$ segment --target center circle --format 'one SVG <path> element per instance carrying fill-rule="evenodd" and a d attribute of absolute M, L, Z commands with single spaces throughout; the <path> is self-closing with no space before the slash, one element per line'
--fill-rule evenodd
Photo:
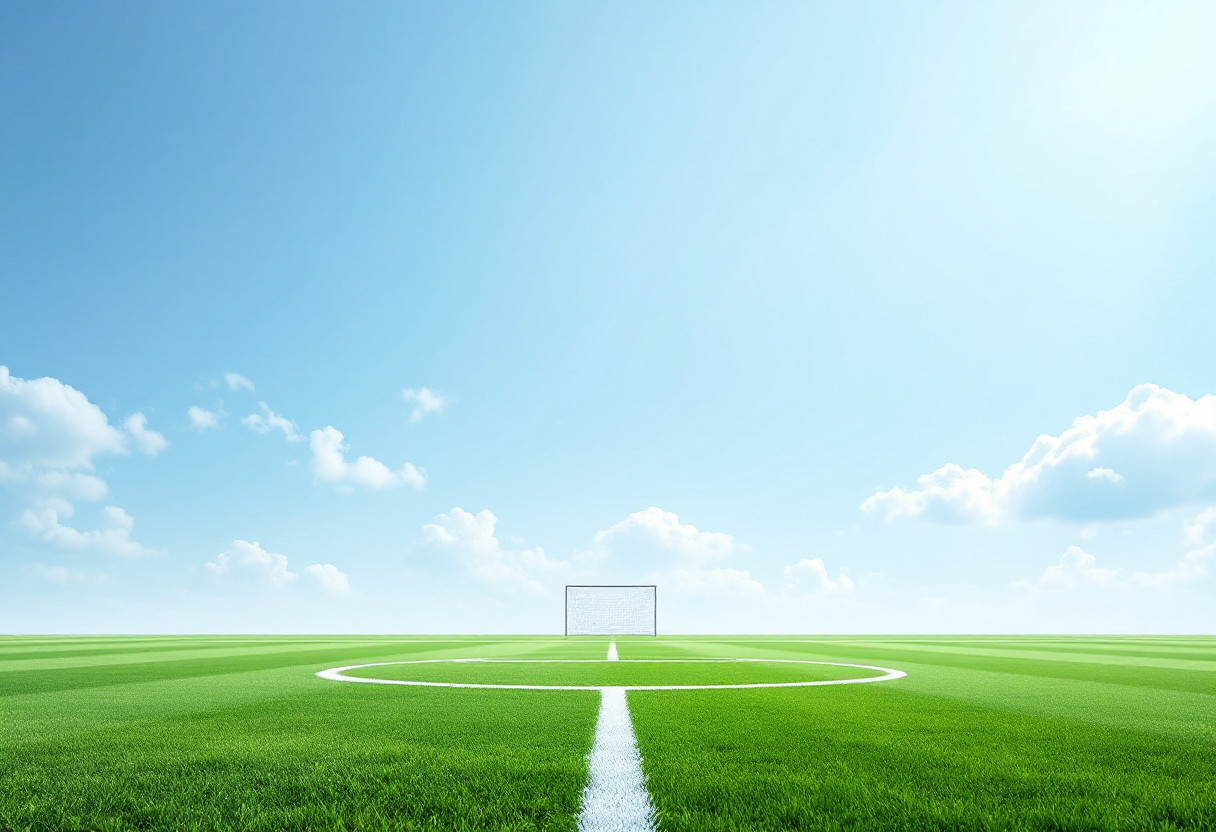
<path fill-rule="evenodd" d="M 431 687 L 534 690 L 601 690 L 609 687 L 630 690 L 687 690 L 803 687 L 881 682 L 905 677 L 905 672 L 876 666 L 791 659 L 742 658 L 605 660 L 601 659 L 511 659 L 453 658 L 371 663 L 326 669 L 315 674 L 322 679 L 343 682 Z"/>

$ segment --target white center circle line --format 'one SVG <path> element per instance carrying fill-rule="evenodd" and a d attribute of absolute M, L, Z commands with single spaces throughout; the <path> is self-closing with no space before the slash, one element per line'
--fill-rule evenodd
<path fill-rule="evenodd" d="M 752 689 L 861 684 L 894 680 L 907 676 L 905 672 L 883 667 L 857 664 L 787 659 L 742 658 L 706 659 L 643 659 L 615 660 L 616 665 L 632 663 L 714 663 L 745 662 L 775 664 L 803 664 L 850 668 L 876 671 L 883 675 L 848 679 L 786 682 L 703 685 L 545 685 L 439 682 L 371 678 L 343 675 L 348 672 L 365 668 L 403 665 L 449 663 L 558 664 L 603 664 L 607 659 L 505 659 L 458 658 L 454 659 L 433 659 L 369 663 L 339 667 L 319 671 L 314 675 L 325 680 L 356 683 L 451 688 L 533 690 L 598 691 L 613 688 L 627 691 L 674 690 Z"/>

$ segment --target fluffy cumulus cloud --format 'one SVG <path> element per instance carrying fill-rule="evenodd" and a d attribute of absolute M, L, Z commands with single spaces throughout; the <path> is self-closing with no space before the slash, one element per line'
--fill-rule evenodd
<path fill-rule="evenodd" d="M 94 458 L 106 454 L 121 454 L 127 452 L 127 437 L 122 431 L 110 424 L 105 414 L 80 391 L 53 378 L 26 380 L 12 376 L 7 367 L 0 366 L 0 463 L 11 477 L 37 470 L 92 470 Z"/>
<path fill-rule="evenodd" d="M 106 415 L 81 392 L 53 378 L 27 380 L 12 376 L 7 367 L 0 366 L 0 475 L 12 479 L 48 471 L 92 470 L 95 458 L 107 454 L 127 454 L 132 448 L 153 456 L 168 445 L 162 434 L 148 428 L 145 414 L 135 412 L 124 421 L 124 431 L 110 424 Z"/>
<path fill-rule="evenodd" d="M 483 510 L 474 514 L 455 506 L 450 512 L 439 515 L 430 523 L 423 526 L 421 545 L 427 551 L 440 553 L 449 557 L 466 573 L 488 586 L 508 591 L 543 592 L 547 579 L 559 574 L 570 565 L 566 562 L 549 560 L 540 547 L 518 550 L 504 547 L 496 535 L 497 518 L 490 510 Z"/>
<path fill-rule="evenodd" d="M 407 388 L 402 391 L 402 395 L 405 401 L 413 405 L 409 419 L 411 423 L 418 423 L 427 415 L 441 413 L 450 403 L 450 399 L 426 387 L 419 388 Z"/>
<path fill-rule="evenodd" d="M 597 547 L 618 552 L 631 551 L 663 561 L 674 557 L 687 566 L 699 566 L 724 560 L 734 554 L 748 551 L 749 547 L 734 540 L 732 536 L 726 533 L 702 531 L 690 524 L 682 524 L 677 514 L 654 507 L 630 514 L 623 520 L 605 530 L 596 533 L 594 540 Z"/>
<path fill-rule="evenodd" d="M 220 420 L 222 413 L 218 410 L 210 410 L 197 406 L 193 406 L 188 409 L 188 415 L 191 426 L 196 429 L 201 430 L 216 429 L 219 425 Z"/>
<path fill-rule="evenodd" d="M 360 456 L 353 462 L 348 462 L 345 457 L 350 447 L 344 443 L 344 435 L 334 427 L 328 426 L 323 429 L 312 431 L 310 435 L 311 467 L 316 480 L 347 486 L 357 486 L 375 489 L 383 489 L 405 486 L 421 489 L 425 484 L 425 474 L 409 462 L 405 463 L 398 469 L 394 470 L 372 457 Z"/>
<path fill-rule="evenodd" d="M 349 579 L 347 575 L 332 564 L 313 564 L 306 567 L 303 572 L 305 579 L 313 582 L 321 589 L 332 594 L 347 594 L 350 590 Z"/>
<path fill-rule="evenodd" d="M 0 481 L 22 492 L 32 506 L 21 514 L 21 525 L 36 539 L 60 549 L 97 551 L 125 556 L 146 555 L 149 551 L 131 539 L 132 519 L 120 508 L 111 505 L 102 510 L 98 528 L 84 531 L 63 522 L 74 514 L 72 500 L 99 501 L 108 495 L 108 485 L 93 472 L 97 457 L 126 454 L 134 450 L 154 456 L 169 444 L 161 434 L 150 428 L 143 413 L 130 414 L 120 428 L 111 424 L 105 414 L 80 391 L 53 378 L 22 379 L 12 375 L 6 367 L 0 366 Z"/>
<path fill-rule="evenodd" d="M 280 430 L 288 441 L 301 441 L 305 438 L 300 434 L 297 424 L 278 413 L 273 412 L 265 402 L 259 402 L 261 412 L 247 415 L 241 419 L 241 423 L 250 429 L 261 434 L 266 434 L 273 430 Z"/>
<path fill-rule="evenodd" d="M 918 517 L 945 523 L 999 523 L 1041 518 L 1086 521 L 1124 519 L 1147 516 L 1161 510 L 1216 497 L 1216 396 L 1208 394 L 1196 400 L 1149 383 L 1133 389 L 1117 408 L 1078 418 L 1060 436 L 1040 435 L 1024 457 L 995 478 L 951 463 L 919 478 L 914 488 L 897 488 L 873 494 L 861 508 L 883 518 Z"/>
<path fill-rule="evenodd" d="M 213 561 L 205 564 L 204 569 L 217 580 L 226 583 L 260 586 L 281 590 L 295 583 L 302 575 L 290 570 L 287 556 L 267 551 L 257 543 L 237 539 Z M 303 579 L 315 587 L 331 594 L 342 595 L 350 593 L 349 577 L 332 564 L 313 564 L 303 569 Z"/>
<path fill-rule="evenodd" d="M 135 557 L 156 553 L 131 540 L 134 521 L 125 511 L 115 506 L 108 506 L 102 509 L 98 528 L 83 531 L 62 522 L 72 517 L 75 509 L 69 502 L 53 498 L 40 501 L 36 508 L 24 510 L 20 522 L 31 534 L 59 549 L 77 551 L 89 551 L 128 557 Z"/>
<path fill-rule="evenodd" d="M 682 593 L 740 593 L 752 595 L 762 594 L 765 588 L 749 572 L 728 563 L 731 558 L 749 552 L 751 547 L 737 541 L 728 533 L 703 531 L 690 524 L 682 523 L 677 514 L 655 507 L 630 514 L 623 520 L 597 533 L 594 538 L 594 560 L 603 574 L 616 581 L 630 584 L 641 580 L 665 584 Z"/>
<path fill-rule="evenodd" d="M 854 583 L 847 575 L 842 573 L 833 580 L 822 558 L 804 558 L 794 564 L 784 568 L 784 581 L 787 591 L 798 593 L 809 593 L 813 594 L 824 593 L 830 594 L 851 592 L 854 588 Z"/>

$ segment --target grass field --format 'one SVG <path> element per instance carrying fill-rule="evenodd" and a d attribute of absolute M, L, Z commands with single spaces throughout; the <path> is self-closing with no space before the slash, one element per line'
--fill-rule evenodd
<path fill-rule="evenodd" d="M 315 678 L 315 671 L 340 665 L 439 658 L 599 659 L 606 639 L 386 637 L 102 638 L 7 637 L 0 639 L 0 830 L 126 829 L 574 829 L 600 699 L 596 691 L 514 691 L 343 684 Z M 651 795 L 663 830 L 770 829 L 895 829 L 1216 830 L 1216 640 L 1209 638 L 700 638 L 617 640 L 621 659 L 771 658 L 870 664 L 907 671 L 904 679 L 872 684 L 777 689 L 631 692 L 628 699 Z M 627 670 L 606 665 L 446 663 L 389 666 L 374 671 L 385 678 L 551 684 L 694 684 L 711 677 L 727 683 L 865 674 L 844 668 L 758 663 L 623 664 Z"/>

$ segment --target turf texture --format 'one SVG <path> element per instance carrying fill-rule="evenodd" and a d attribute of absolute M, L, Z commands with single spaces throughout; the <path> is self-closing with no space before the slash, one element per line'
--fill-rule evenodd
<path fill-rule="evenodd" d="M 341 665 L 440 658 L 599 659 L 606 639 L 431 637 L 0 637 L 0 830 L 574 829 L 598 705 L 598 693 L 459 689 L 348 684 L 317 679 L 315 671 Z M 621 659 L 768 658 L 870 664 L 907 671 L 904 679 L 873 684 L 748 690 L 632 691 L 627 699 L 662 830 L 796 829 L 1063 830 L 1216 830 L 1216 638 L 931 638 L 690 638 L 618 639 Z M 408 678 L 400 668 L 425 668 L 437 680 L 537 684 L 703 684 L 715 672 L 723 682 L 785 681 L 791 667 L 820 679 L 831 667 L 758 663 L 570 664 L 444 663 L 378 668 Z M 836 679 L 866 673 L 842 668 Z M 614 682 L 636 672 L 647 678 Z"/>

